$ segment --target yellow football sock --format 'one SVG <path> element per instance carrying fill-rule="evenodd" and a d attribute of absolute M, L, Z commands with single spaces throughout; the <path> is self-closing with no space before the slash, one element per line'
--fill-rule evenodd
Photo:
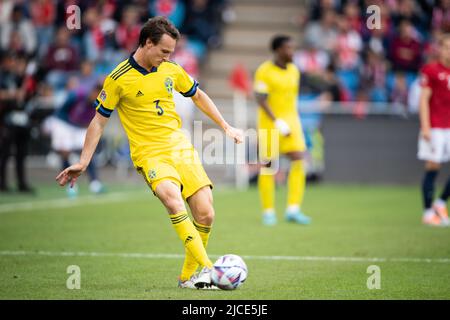
<path fill-rule="evenodd" d="M 185 249 L 185 254 L 186 254 L 185 258 L 180 277 L 182 281 L 189 279 L 196 271 L 199 265 L 195 259 L 189 251 Z M 199 223 L 197 223 L 194 219 L 193 223 L 199 234 L 202 240 L 203 245 L 206 250 L 212 226 L 203 225 Z"/>
<path fill-rule="evenodd" d="M 200 236 L 199 232 L 195 228 L 193 224 L 189 218 L 186 211 L 185 211 L 172 215 L 170 217 L 172 224 L 180 239 L 183 241 L 185 249 L 191 254 L 197 263 L 203 266 L 210 268 L 212 267 L 212 263 L 208 257 Z M 180 280 L 186 280 L 185 278 Z"/>
<path fill-rule="evenodd" d="M 291 162 L 290 171 L 288 177 L 288 196 L 287 203 L 288 207 L 291 206 L 301 206 L 303 199 L 304 192 L 305 190 L 306 178 L 303 166 L 303 160 L 296 160 Z"/>
<path fill-rule="evenodd" d="M 268 211 L 266 210 L 274 209 L 275 195 L 275 182 L 274 173 L 271 168 L 263 167 L 260 171 L 258 179 L 258 186 L 261 203 L 263 211 Z"/>

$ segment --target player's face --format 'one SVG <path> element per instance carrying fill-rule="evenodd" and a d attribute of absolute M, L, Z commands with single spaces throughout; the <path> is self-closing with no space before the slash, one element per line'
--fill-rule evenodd
<path fill-rule="evenodd" d="M 161 38 L 158 44 L 154 44 L 149 41 L 147 42 L 148 44 L 147 56 L 149 64 L 153 66 L 158 67 L 161 63 L 169 60 L 171 54 L 174 52 L 176 44 L 176 40 L 165 33 Z"/>
<path fill-rule="evenodd" d="M 447 39 L 443 39 L 440 48 L 440 55 L 441 59 L 445 61 L 446 63 L 450 63 L 450 38 L 445 38 Z"/>
<path fill-rule="evenodd" d="M 285 61 L 287 62 L 291 62 L 293 61 L 294 49 L 294 45 L 293 41 L 286 41 L 283 45 L 279 50 L 280 57 Z"/>

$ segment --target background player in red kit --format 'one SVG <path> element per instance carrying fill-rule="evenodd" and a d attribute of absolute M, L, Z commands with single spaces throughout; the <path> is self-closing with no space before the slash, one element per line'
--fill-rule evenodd
<path fill-rule="evenodd" d="M 425 65 L 421 71 L 420 119 L 421 129 L 418 148 L 418 158 L 425 161 L 425 174 L 422 185 L 424 208 L 423 223 L 436 226 L 449 226 L 449 221 L 446 203 L 450 195 L 450 176 L 438 199 L 433 202 L 435 187 L 435 179 L 442 164 L 446 162 L 450 161 L 450 34 L 446 34 L 441 37 L 439 48 L 439 60 Z"/>

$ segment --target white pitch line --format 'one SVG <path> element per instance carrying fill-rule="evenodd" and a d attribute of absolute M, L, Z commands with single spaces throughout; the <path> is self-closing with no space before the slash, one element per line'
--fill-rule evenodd
<path fill-rule="evenodd" d="M 63 199 L 59 199 L 41 200 L 17 203 L 9 203 L 0 205 L 0 214 L 21 211 L 25 211 L 45 209 L 49 209 L 73 207 L 78 206 L 89 204 L 101 204 L 106 203 L 119 202 L 133 198 L 137 195 L 142 196 L 144 193 L 140 191 L 134 192 L 120 192 L 112 193 L 104 195 L 96 195 L 84 196 L 74 199 L 65 198 Z"/>
<path fill-rule="evenodd" d="M 304 261 L 315 261 L 338 262 L 394 262 L 417 263 L 441 263 L 446 264 L 450 263 L 450 258 L 399 258 L 355 257 L 342 257 L 310 256 L 260 256 L 242 255 L 242 258 L 248 260 L 264 260 L 268 261 L 273 260 Z M 160 258 L 169 259 L 181 259 L 185 256 L 181 254 L 151 253 L 116 253 L 94 252 L 74 252 L 34 251 L 0 251 L 0 256 L 31 256 L 35 255 L 61 257 L 72 257 L 76 256 L 83 257 L 109 257 L 132 258 L 156 259 Z M 209 255 L 213 258 L 217 258 L 221 255 Z"/>

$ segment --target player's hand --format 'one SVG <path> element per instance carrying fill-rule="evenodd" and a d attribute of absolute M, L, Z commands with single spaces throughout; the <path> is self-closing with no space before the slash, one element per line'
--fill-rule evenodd
<path fill-rule="evenodd" d="M 423 130 L 422 128 L 421 133 L 421 134 L 424 140 L 428 142 L 431 142 L 431 131 L 429 129 Z"/>
<path fill-rule="evenodd" d="M 291 134 L 291 130 L 289 126 L 284 120 L 280 119 L 276 119 L 275 121 L 275 125 L 278 130 L 280 131 L 281 135 L 285 136 L 289 136 Z"/>
<path fill-rule="evenodd" d="M 229 126 L 231 127 L 227 127 L 225 130 L 226 135 L 234 139 L 235 143 L 238 144 L 242 143 L 244 139 L 244 135 L 242 130 Z"/>
<path fill-rule="evenodd" d="M 58 182 L 60 186 L 65 186 L 69 181 L 71 189 L 74 185 L 79 176 L 86 170 L 86 167 L 79 163 L 78 163 L 69 167 L 64 170 L 56 177 L 56 181 Z"/>

